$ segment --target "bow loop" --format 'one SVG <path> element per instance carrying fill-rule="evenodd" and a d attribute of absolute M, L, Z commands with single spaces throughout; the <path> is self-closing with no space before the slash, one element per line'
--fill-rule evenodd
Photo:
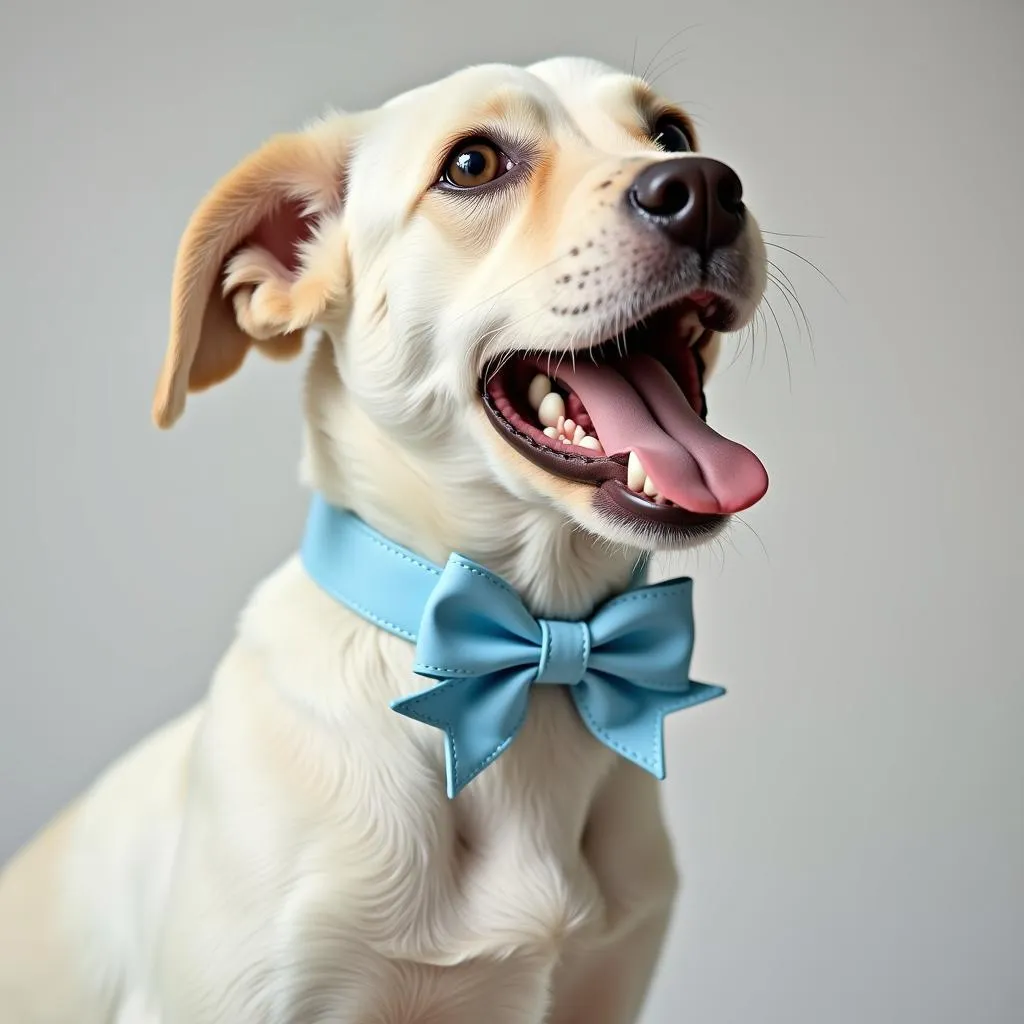
<path fill-rule="evenodd" d="M 591 621 L 594 652 L 591 662 L 593 668 L 609 676 L 631 679 L 634 683 L 653 690 L 679 691 L 681 679 L 688 680 L 694 637 L 692 605 L 692 579 L 678 578 L 625 593 L 609 601 L 596 612 Z"/>
<path fill-rule="evenodd" d="M 416 652 L 415 673 L 438 679 L 474 676 L 538 664 L 542 629 L 512 589 L 499 577 L 471 560 L 452 554 L 423 610 Z"/>

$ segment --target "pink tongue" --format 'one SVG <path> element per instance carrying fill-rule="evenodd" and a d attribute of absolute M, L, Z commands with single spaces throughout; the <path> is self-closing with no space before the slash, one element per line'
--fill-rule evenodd
<path fill-rule="evenodd" d="M 746 448 L 719 435 L 700 418 L 664 365 L 649 356 L 635 355 L 618 366 L 596 365 L 580 360 L 575 367 L 561 366 L 558 376 L 578 394 L 589 413 L 602 446 L 609 455 L 635 451 L 658 492 L 684 509 L 700 513 L 734 513 L 753 505 L 767 491 L 768 477 L 759 459 Z"/>

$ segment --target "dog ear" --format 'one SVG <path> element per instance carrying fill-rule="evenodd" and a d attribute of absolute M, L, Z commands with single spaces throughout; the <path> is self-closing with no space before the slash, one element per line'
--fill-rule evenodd
<path fill-rule="evenodd" d="M 182 414 L 188 392 L 207 388 L 236 373 L 253 344 L 270 357 L 289 358 L 300 352 L 303 332 L 331 304 L 343 300 L 349 291 L 346 249 L 340 236 L 346 159 L 354 133 L 354 118 L 340 116 L 322 122 L 307 131 L 274 137 L 230 172 L 209 193 L 192 216 L 179 246 L 173 277 L 170 337 L 153 404 L 153 420 L 162 428 L 170 427 Z"/>

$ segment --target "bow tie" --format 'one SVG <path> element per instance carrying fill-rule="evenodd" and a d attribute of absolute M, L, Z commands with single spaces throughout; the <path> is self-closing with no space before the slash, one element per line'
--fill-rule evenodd
<path fill-rule="evenodd" d="M 658 778 L 664 778 L 663 721 L 665 715 L 720 696 L 724 689 L 690 681 L 689 670 L 693 643 L 692 580 L 684 578 L 633 588 L 605 603 L 588 619 L 571 621 L 533 617 L 516 592 L 500 577 L 460 554 L 452 554 L 443 569 L 388 540 L 351 513 L 331 506 L 318 497 L 313 501 L 302 549 L 302 562 L 313 580 L 336 599 L 375 624 L 416 644 L 414 672 L 437 682 L 428 689 L 390 704 L 396 712 L 444 731 L 448 797 L 453 797 L 510 746 L 525 721 L 533 685 L 565 685 L 583 722 L 596 739 Z"/>

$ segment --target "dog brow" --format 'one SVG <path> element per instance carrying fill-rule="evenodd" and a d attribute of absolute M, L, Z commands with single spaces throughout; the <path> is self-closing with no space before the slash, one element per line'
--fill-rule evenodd
<path fill-rule="evenodd" d="M 670 103 L 657 94 L 646 81 L 634 79 L 629 83 L 630 99 L 642 117 L 652 124 L 660 116 L 669 114 L 677 118 L 685 125 L 691 140 L 696 140 L 696 131 L 692 120 L 686 112 L 676 104 Z"/>
<path fill-rule="evenodd" d="M 551 131 L 551 118 L 550 113 L 541 100 L 527 92 L 515 87 L 505 87 L 492 94 L 481 106 L 478 111 L 478 117 L 483 120 L 508 121 L 523 119 L 528 122 L 533 122 L 532 127 L 542 132 Z"/>

